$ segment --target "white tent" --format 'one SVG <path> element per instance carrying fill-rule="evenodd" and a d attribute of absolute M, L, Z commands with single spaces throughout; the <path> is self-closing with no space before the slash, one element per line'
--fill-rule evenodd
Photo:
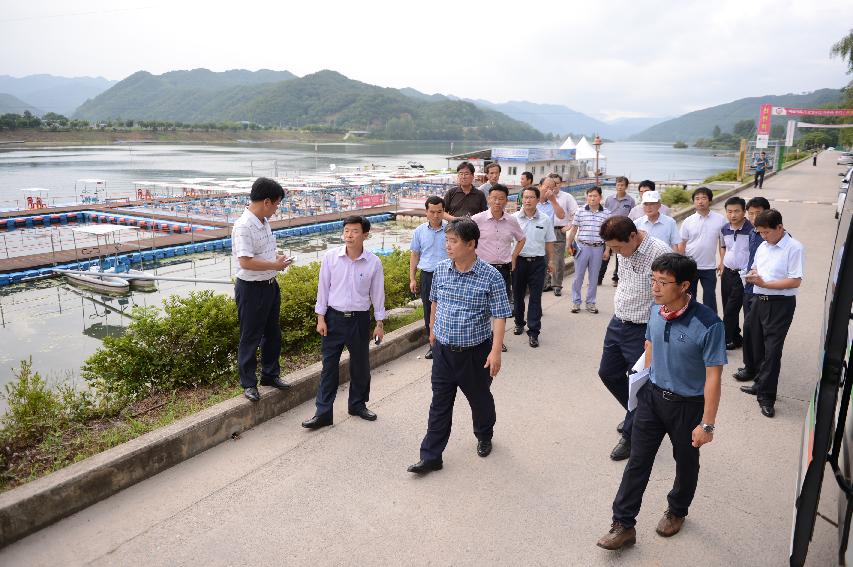
<path fill-rule="evenodd" d="M 595 149 L 586 139 L 584 136 L 578 142 L 576 146 L 576 160 L 594 160 L 596 156 Z M 602 153 L 599 154 L 599 159 L 603 161 L 607 157 Z"/>
<path fill-rule="evenodd" d="M 560 147 L 560 149 L 574 149 L 577 147 L 576 146 L 571 137 L 570 135 L 563 143 Z"/>

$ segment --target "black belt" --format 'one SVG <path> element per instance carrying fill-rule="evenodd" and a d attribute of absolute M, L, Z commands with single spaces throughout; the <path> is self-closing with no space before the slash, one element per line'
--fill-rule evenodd
<path fill-rule="evenodd" d="M 670 391 L 662 389 L 654 383 L 650 382 L 654 390 L 660 393 L 661 397 L 667 401 L 678 402 L 704 402 L 704 396 L 681 396 Z"/>
<path fill-rule="evenodd" d="M 362 314 L 366 314 L 370 311 L 341 311 L 327 306 L 327 314 L 332 313 L 340 315 L 346 318 L 350 318 Z"/>
<path fill-rule="evenodd" d="M 268 280 L 256 280 L 252 281 L 239 278 L 236 278 L 240 281 L 246 284 L 250 284 L 255 285 L 259 284 L 270 285 L 277 282 L 277 278 L 274 277 Z"/>
<path fill-rule="evenodd" d="M 733 272 L 738 274 L 741 272 L 738 270 L 729 268 L 729 267 L 724 266 L 724 270 L 727 271 Z"/>
<path fill-rule="evenodd" d="M 639 323 L 631 321 L 626 319 L 622 319 L 618 317 L 614 316 L 617 320 L 619 320 L 622 324 L 632 326 L 645 326 L 648 324 L 646 323 Z"/>
<path fill-rule="evenodd" d="M 501 264 L 489 264 L 499 270 L 511 270 L 512 264 L 510 263 L 505 263 Z"/>
<path fill-rule="evenodd" d="M 601 247 L 605 245 L 605 243 L 603 242 L 591 242 L 577 241 L 581 244 L 585 246 L 594 247 Z"/>
<path fill-rule="evenodd" d="M 528 262 L 532 262 L 541 260 L 545 258 L 545 256 L 532 256 L 530 257 L 520 256 L 517 258 Z"/>
<path fill-rule="evenodd" d="M 770 302 L 774 301 L 793 300 L 796 296 L 778 295 L 766 295 L 754 294 L 752 295 L 760 301 L 766 301 Z"/>
<path fill-rule="evenodd" d="M 476 345 L 464 346 L 449 345 L 441 343 L 438 343 L 443 347 L 453 352 L 464 352 L 473 350 L 487 343 L 491 343 L 491 338 L 485 341 Z"/>

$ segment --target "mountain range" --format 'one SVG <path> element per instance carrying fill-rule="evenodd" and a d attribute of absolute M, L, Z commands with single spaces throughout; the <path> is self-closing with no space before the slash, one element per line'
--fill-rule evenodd
<path fill-rule="evenodd" d="M 7 75 L 0 75 L 0 93 L 11 95 L 23 101 L 29 106 L 39 109 L 38 114 L 53 112 L 60 114 L 69 115 L 88 99 L 94 97 L 113 86 L 117 81 L 108 80 L 102 77 L 62 77 L 43 74 L 18 78 Z"/>

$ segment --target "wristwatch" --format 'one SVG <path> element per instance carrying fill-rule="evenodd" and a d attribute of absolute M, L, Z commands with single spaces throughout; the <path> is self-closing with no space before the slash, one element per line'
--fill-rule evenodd
<path fill-rule="evenodd" d="M 715 430 L 715 425 L 713 424 L 701 423 L 700 426 L 704 432 L 709 433 L 713 433 Z"/>

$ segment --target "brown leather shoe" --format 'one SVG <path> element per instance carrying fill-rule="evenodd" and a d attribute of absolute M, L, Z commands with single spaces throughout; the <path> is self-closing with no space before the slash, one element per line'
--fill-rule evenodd
<path fill-rule="evenodd" d="M 627 528 L 615 520 L 611 525 L 609 532 L 600 538 L 596 544 L 600 547 L 609 550 L 618 550 L 625 546 L 629 546 L 636 543 L 636 531 L 634 527 Z"/>
<path fill-rule="evenodd" d="M 656 530 L 657 534 L 663 537 L 671 537 L 678 533 L 683 525 L 685 518 L 676 516 L 672 513 L 670 509 L 667 509 L 658 524 Z"/>

